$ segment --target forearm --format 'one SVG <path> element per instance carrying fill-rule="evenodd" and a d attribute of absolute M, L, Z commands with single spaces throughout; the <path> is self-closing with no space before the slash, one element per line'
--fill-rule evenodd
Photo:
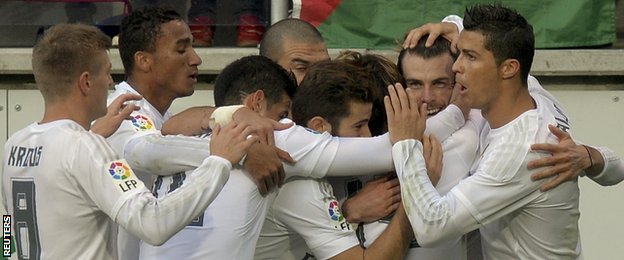
<path fill-rule="evenodd" d="M 402 205 L 397 210 L 386 230 L 375 241 L 370 247 L 365 250 L 364 255 L 364 259 L 403 259 L 410 242 L 414 236 L 409 220 Z"/>
<path fill-rule="evenodd" d="M 427 125 L 425 130 L 425 134 L 429 135 L 433 134 L 442 142 L 465 124 L 465 119 L 463 113 L 460 108 L 454 105 L 449 105 L 448 107 L 436 115 L 428 119 L 427 120 Z"/>
<path fill-rule="evenodd" d="M 195 169 L 210 155 L 210 145 L 209 140 L 196 137 L 176 136 L 163 136 L 158 133 L 140 136 L 130 139 L 124 148 L 123 155 L 130 164 L 132 168 L 139 171 L 148 172 L 157 175 L 166 176 Z"/>
<path fill-rule="evenodd" d="M 460 229 L 455 227 L 453 217 L 459 211 L 455 208 L 451 207 L 451 203 L 444 197 L 440 196 L 436 189 L 431 183 L 427 175 L 424 159 L 422 156 L 422 147 L 421 143 L 415 140 L 405 140 L 395 144 L 393 148 L 393 155 L 395 162 L 396 171 L 401 184 L 401 194 L 406 213 L 409 219 L 417 241 L 424 246 L 432 246 L 438 243 L 454 237 L 461 236 L 464 232 Z M 469 217 L 469 213 L 464 215 L 461 221 L 470 220 L 471 223 L 461 223 L 470 226 L 476 226 L 476 222 Z"/>
<path fill-rule="evenodd" d="M 621 159 L 611 150 L 605 147 L 594 147 L 586 146 L 591 154 L 591 167 L 585 170 L 586 175 L 599 184 L 603 186 L 608 186 L 617 184 L 624 180 L 624 164 Z"/>
<path fill-rule="evenodd" d="M 214 107 L 203 106 L 201 107 L 193 107 L 185 110 L 169 118 L 164 124 L 161 130 L 163 135 L 178 135 L 195 136 L 206 132 L 209 128 L 210 117 L 216 108 Z"/>
<path fill-rule="evenodd" d="M 387 133 L 381 136 L 370 138 L 340 138 L 336 154 L 327 171 L 327 176 L 343 176 L 370 175 L 393 171 L 394 170 L 391 153 L 392 147 Z"/>
<path fill-rule="evenodd" d="M 208 158 L 194 171 L 187 175 L 187 179 L 182 186 L 161 199 L 157 199 L 147 190 L 141 193 L 137 193 L 120 206 L 117 215 L 110 216 L 123 227 L 149 244 L 154 245 L 161 245 L 190 222 L 194 218 L 201 214 L 210 203 L 214 200 L 228 180 L 231 166 L 227 160 L 214 156 Z"/>

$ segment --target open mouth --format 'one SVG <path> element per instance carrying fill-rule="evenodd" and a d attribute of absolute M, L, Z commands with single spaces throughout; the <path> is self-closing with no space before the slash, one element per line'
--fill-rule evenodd
<path fill-rule="evenodd" d="M 455 85 L 455 87 L 459 87 L 460 89 L 460 93 L 462 93 L 462 94 L 466 92 L 467 90 L 467 89 L 464 85 L 459 82 L 456 82 Z"/>
<path fill-rule="evenodd" d="M 199 73 L 195 72 L 190 75 L 189 76 L 189 77 L 192 81 L 196 83 L 198 79 L 198 74 Z"/>

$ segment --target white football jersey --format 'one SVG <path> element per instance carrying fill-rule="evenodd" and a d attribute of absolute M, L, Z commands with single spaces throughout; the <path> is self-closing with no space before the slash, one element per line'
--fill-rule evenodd
<path fill-rule="evenodd" d="M 229 177 L 230 162 L 222 158 L 215 157 L 207 158 L 198 171 L 188 176 L 195 182 L 180 190 L 179 194 L 163 200 L 156 200 L 134 173 L 125 160 L 119 158 L 103 137 L 87 131 L 72 120 L 59 120 L 43 124 L 34 123 L 16 133 L 7 141 L 3 164 L 3 177 L 4 205 L 8 212 L 14 216 L 15 230 L 18 253 L 21 258 L 41 259 L 117 259 L 115 248 L 111 220 L 154 243 L 164 240 L 180 229 L 195 215 L 202 211 L 213 199 Z"/>
<path fill-rule="evenodd" d="M 252 259 L 258 238 L 267 210 L 277 195 L 275 191 L 263 197 L 259 193 L 254 181 L 240 166 L 236 166 L 232 172 L 230 179 L 222 191 L 210 206 L 190 224 L 163 245 L 155 247 L 142 243 L 140 253 L 142 259 L 172 259 L 176 258 L 191 259 Z M 322 177 L 328 174 L 353 174 L 353 167 L 348 167 L 355 161 L 344 158 L 356 158 L 355 163 L 359 160 L 366 161 L 362 167 L 369 167 L 364 173 L 392 168 L 390 156 L 383 157 L 384 163 L 373 157 L 380 157 L 356 148 L 365 145 L 382 149 L 390 149 L 389 137 L 338 139 L 326 133 L 321 134 L 296 125 L 288 129 L 274 132 L 276 146 L 288 152 L 296 160 L 296 164 L 284 164 L 287 179 L 293 176 Z M 154 192 L 159 197 L 166 197 L 186 182 L 186 172 L 170 176 L 159 176 L 154 185 Z M 287 118 L 281 122 L 291 122 Z"/>
<path fill-rule="evenodd" d="M 325 179 L 316 179 L 295 177 L 290 179 L 283 185 L 264 222 L 255 255 L 255 259 L 305 259 L 313 256 L 317 259 L 328 259 L 359 244 L 354 228 L 342 215 L 338 201 L 334 196 L 331 185 Z"/>
<path fill-rule="evenodd" d="M 163 115 L 145 99 L 134 101 L 141 109 L 132 112 L 131 119 L 123 122 L 115 133 L 107 139 L 117 153 L 126 159 L 141 180 L 151 189 L 156 175 L 171 175 L 177 171 L 169 171 L 172 168 L 192 171 L 206 158 L 210 155 L 209 143 L 197 138 L 178 136 L 162 136 L 160 130 L 165 121 L 172 115 L 168 110 Z M 139 239 L 121 227 L 118 236 L 119 259 L 135 260 L 139 258 Z M 109 95 L 108 100 L 109 104 L 120 95 L 127 93 L 140 94 L 126 82 L 122 82 L 115 86 L 115 92 Z"/>
<path fill-rule="evenodd" d="M 141 241 L 140 254 L 140 259 L 149 260 L 160 259 L 164 260 L 173 259 L 252 259 L 261 226 L 268 207 L 276 196 L 276 190 L 262 197 L 254 181 L 240 166 L 235 166 L 232 171 L 229 180 L 216 198 L 204 212 L 196 217 L 193 221 L 161 246 L 153 246 Z M 187 173 L 181 173 L 173 176 L 159 176 L 155 184 L 156 194 L 160 197 L 165 197 L 184 183 Z"/>
<path fill-rule="evenodd" d="M 462 179 L 468 176 L 471 167 L 477 153 L 478 145 L 478 137 L 480 116 L 478 111 L 471 111 L 471 118 L 464 123 L 463 115 L 460 109 L 453 104 L 437 115 L 427 120 L 427 133 L 436 135 L 442 142 L 444 153 L 443 162 L 444 166 L 442 176 L 436 187 L 441 194 L 445 194 Z M 412 242 L 406 255 L 406 259 L 466 259 L 466 253 L 465 240 L 461 236 L 440 246 L 425 248 L 421 247 L 416 240 Z M 357 176 L 353 177 L 333 177 L 328 179 L 334 188 L 334 193 L 341 203 L 349 197 L 353 196 L 368 182 L 374 180 L 375 176 Z M 383 232 L 390 222 L 392 215 L 380 220 L 362 225 L 357 225 L 357 234 L 361 244 L 365 247 L 369 247 Z M 474 121 L 470 119 L 476 117 Z"/>
<path fill-rule="evenodd" d="M 131 149 L 126 147 L 131 140 L 137 140 L 146 139 L 145 135 L 160 135 L 159 131 L 164 123 L 164 121 L 170 117 L 170 113 L 168 111 L 163 115 L 157 110 L 144 98 L 134 103 L 140 107 L 140 109 L 131 113 L 131 120 L 125 120 L 114 134 L 107 138 L 108 141 L 118 154 L 125 158 L 126 149 Z M 131 93 L 140 94 L 124 81 L 115 86 L 115 91 L 109 95 L 107 103 L 109 104 L 122 94 Z M 153 182 L 154 178 L 152 173 L 141 170 L 142 163 L 138 163 L 130 162 L 133 168 L 141 180 L 147 184 L 149 188 Z M 144 151 L 132 151 L 135 152 L 146 152 Z"/>
<path fill-rule="evenodd" d="M 559 259 L 576 259 L 580 253 L 578 226 L 578 202 L 579 190 L 576 182 L 567 182 L 548 192 L 541 192 L 538 188 L 547 180 L 531 181 L 530 174 L 535 171 L 529 171 L 526 166 L 528 162 L 548 155 L 531 151 L 530 145 L 536 143 L 557 143 L 556 137 L 549 132 L 548 125 L 553 124 L 563 129 L 570 129 L 568 119 L 558 102 L 544 90 L 534 90 L 530 92 L 536 104 L 536 108 L 525 112 L 509 123 L 496 129 L 490 129 L 487 124 L 480 137 L 480 152 L 471 172 L 471 176 L 462 181 L 444 196 L 440 195 L 429 182 L 421 152 L 422 144 L 414 140 L 407 140 L 397 143 L 393 148 L 395 163 L 402 187 L 403 201 L 417 239 L 421 244 L 434 245 L 480 227 L 485 259 L 528 259 L 536 256 L 553 257 Z"/>
<path fill-rule="evenodd" d="M 442 195 L 447 193 L 464 178 L 468 177 L 470 170 L 477 155 L 479 143 L 479 123 L 482 119 L 478 111 L 475 110 L 470 112 L 470 117 L 463 127 L 458 130 L 442 142 L 443 154 L 443 169 L 441 178 L 436 186 L 436 190 Z M 464 237 L 461 235 L 434 247 L 422 247 L 416 240 L 411 243 L 406 255 L 404 259 L 466 259 L 466 245 Z M 366 224 L 362 227 L 362 231 L 358 233 L 365 247 L 369 247 L 382 233 L 390 222 L 383 219 L 372 223 Z"/>

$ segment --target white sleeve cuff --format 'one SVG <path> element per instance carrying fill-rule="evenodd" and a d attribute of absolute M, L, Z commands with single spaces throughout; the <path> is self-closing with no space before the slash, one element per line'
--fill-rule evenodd
<path fill-rule="evenodd" d="M 458 32 L 464 31 L 462 30 L 464 29 L 463 22 L 463 18 L 462 18 L 457 15 L 449 15 L 445 17 L 444 17 L 442 21 L 440 22 L 446 22 L 453 23 L 457 26 Z"/>
<path fill-rule="evenodd" d="M 598 147 L 590 146 L 599 151 L 603 158 L 604 163 L 604 167 L 602 171 L 597 175 L 590 178 L 597 183 L 603 186 L 608 186 L 617 184 L 624 180 L 624 165 L 620 159 L 615 152 L 606 147 Z"/>
<path fill-rule="evenodd" d="M 241 105 L 233 105 L 231 106 L 225 106 L 217 108 L 212 114 L 210 118 L 209 125 L 209 126 L 212 130 L 217 124 L 223 126 L 227 125 L 228 124 L 233 120 L 232 118 L 234 113 L 239 109 L 245 106 Z"/>

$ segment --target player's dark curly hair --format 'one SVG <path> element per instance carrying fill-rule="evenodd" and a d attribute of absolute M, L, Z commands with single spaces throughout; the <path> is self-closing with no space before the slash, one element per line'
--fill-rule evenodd
<path fill-rule="evenodd" d="M 174 20 L 184 20 L 175 10 L 170 7 L 158 7 L 150 6 L 148 7 L 134 11 L 122 20 L 119 38 L 119 48 L 120 56 L 124 66 L 126 76 L 131 76 L 134 64 L 134 54 L 139 51 L 151 52 L 155 51 L 155 46 L 157 41 L 161 34 L 161 25 Z"/>

